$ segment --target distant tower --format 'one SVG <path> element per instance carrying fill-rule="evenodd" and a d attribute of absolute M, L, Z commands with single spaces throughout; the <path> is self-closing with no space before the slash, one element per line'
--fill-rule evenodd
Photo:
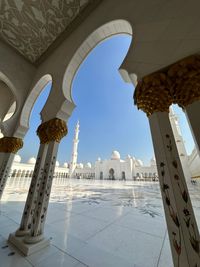
<path fill-rule="evenodd" d="M 78 121 L 76 126 L 75 129 L 75 133 L 73 141 L 73 144 L 72 153 L 70 166 L 69 175 L 71 179 L 74 175 L 74 172 L 76 168 L 77 164 L 78 151 L 78 147 L 79 139 L 78 140 L 79 132 L 79 121 Z"/>
<path fill-rule="evenodd" d="M 179 155 L 184 173 L 185 176 L 188 181 L 191 179 L 191 173 L 189 167 L 188 161 L 188 157 L 185 146 L 185 143 L 183 139 L 179 124 L 179 119 L 177 115 L 175 113 L 172 107 L 170 107 L 170 111 L 169 116 L 176 143 Z"/>

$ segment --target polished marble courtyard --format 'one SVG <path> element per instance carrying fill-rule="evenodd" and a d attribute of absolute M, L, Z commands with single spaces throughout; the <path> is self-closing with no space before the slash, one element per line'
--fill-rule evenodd
<path fill-rule="evenodd" d="M 29 267 L 33 266 L 40 267 L 82 267 L 86 266 L 93 267 L 173 267 L 170 250 L 160 192 L 159 184 L 154 182 L 136 182 L 80 180 L 71 180 L 64 178 L 58 178 L 54 179 L 45 231 L 46 237 L 51 240 L 51 246 L 27 257 L 23 257 L 15 248 L 6 243 L 9 234 L 17 229 L 19 225 L 25 202 L 30 181 L 30 178 L 9 178 L 0 208 L 0 267 Z M 200 227 L 200 185 L 190 185 L 190 191 L 195 212 L 199 227 Z"/>

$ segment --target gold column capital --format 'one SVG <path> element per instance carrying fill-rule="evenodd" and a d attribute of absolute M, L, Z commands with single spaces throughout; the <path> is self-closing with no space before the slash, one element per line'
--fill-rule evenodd
<path fill-rule="evenodd" d="M 62 120 L 57 118 L 55 118 L 41 124 L 38 128 L 37 131 L 37 135 L 39 136 L 41 145 L 42 144 L 46 144 L 52 141 L 60 142 L 62 138 L 66 135 L 68 131 L 67 128 L 65 121 Z"/>
<path fill-rule="evenodd" d="M 144 111 L 147 115 L 148 116 L 152 115 L 155 112 L 169 112 L 169 107 L 172 103 L 172 99 L 170 91 L 170 85 L 171 85 L 170 81 L 167 76 L 164 72 L 158 72 L 152 74 L 145 77 L 140 81 L 138 83 L 135 90 L 134 97 L 134 104 L 137 105 L 138 109 L 140 109 Z"/>
<path fill-rule="evenodd" d="M 183 108 L 190 104 L 191 104 L 195 101 L 200 100 L 200 55 L 194 55 L 183 59 L 173 64 L 168 68 L 167 73 L 168 76 L 171 81 L 171 90 L 173 97 L 173 103 L 176 103 Z"/>
<path fill-rule="evenodd" d="M 17 151 L 23 147 L 23 140 L 19 138 L 13 137 L 4 137 L 0 139 L 0 152 L 3 153 L 17 153 Z"/>

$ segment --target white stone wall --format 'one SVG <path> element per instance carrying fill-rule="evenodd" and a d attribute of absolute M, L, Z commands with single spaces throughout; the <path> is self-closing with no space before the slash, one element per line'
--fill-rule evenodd
<path fill-rule="evenodd" d="M 101 161 L 101 160 L 95 162 L 95 177 L 96 179 L 100 179 L 102 178 L 100 174 L 101 173 L 103 173 L 103 179 L 109 179 L 110 173 L 109 175 L 109 170 L 112 168 L 114 171 L 114 175 L 115 179 L 119 180 L 123 178 L 123 176 L 122 172 L 125 172 L 125 176 L 126 180 L 133 180 L 139 173 L 138 177 L 142 177 L 146 175 L 148 177 L 152 176 L 152 178 L 155 173 L 157 177 L 157 169 L 156 165 L 142 166 L 136 166 L 133 159 L 129 158 L 125 160 L 118 159 L 112 160 L 105 160 Z"/>
<path fill-rule="evenodd" d="M 157 178 L 157 167 L 156 165 L 154 166 L 138 166 L 135 168 L 136 176 L 137 177 L 139 176 L 141 178 L 149 178 L 153 177 L 152 178 L 156 176 Z"/>
<path fill-rule="evenodd" d="M 94 179 L 95 177 L 95 167 L 91 167 L 91 168 L 88 167 L 80 168 L 79 167 L 75 169 L 75 177 L 78 178 L 85 178 Z"/>
<path fill-rule="evenodd" d="M 152 174 L 157 173 L 156 166 L 135 166 L 132 158 L 127 158 L 126 160 L 116 159 L 114 160 L 112 159 L 100 161 L 96 161 L 94 166 L 88 167 L 86 163 L 86 165 L 78 164 L 75 170 L 75 178 L 81 178 L 100 179 L 100 173 L 103 172 L 103 179 L 110 179 L 110 172 L 109 174 L 110 169 L 114 169 L 114 177 L 116 180 L 120 180 L 124 178 L 124 176 L 126 180 L 132 180 L 136 178 L 138 172 L 141 178 L 146 176 L 149 177 L 154 175 Z M 30 176 L 34 169 L 34 164 L 17 162 L 14 162 L 12 166 L 10 175 L 12 176 L 14 175 L 20 177 L 25 176 L 30 177 Z M 69 167 L 63 167 L 57 166 L 54 173 L 54 177 L 58 178 L 63 177 L 69 178 Z"/>
<path fill-rule="evenodd" d="M 32 174 L 34 170 L 34 164 L 24 163 L 18 162 L 14 162 L 11 168 L 10 174 L 11 178 L 12 176 L 17 177 L 31 177 Z M 54 176 L 55 178 L 62 177 L 68 177 L 69 171 L 69 169 L 64 167 L 55 167 Z"/>

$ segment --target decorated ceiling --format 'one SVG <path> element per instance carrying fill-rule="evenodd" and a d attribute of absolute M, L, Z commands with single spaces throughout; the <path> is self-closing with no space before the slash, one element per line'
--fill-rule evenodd
<path fill-rule="evenodd" d="M 97 1 L 87 0 L 0 0 L 0 38 L 10 45 L 23 55 L 27 59 L 32 62 L 35 63 L 63 32 L 70 27 L 71 27 L 75 19 L 89 6 L 95 3 Z"/>

